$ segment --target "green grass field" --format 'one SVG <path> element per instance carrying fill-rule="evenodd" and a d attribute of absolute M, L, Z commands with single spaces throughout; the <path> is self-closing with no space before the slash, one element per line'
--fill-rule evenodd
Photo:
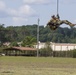
<path fill-rule="evenodd" d="M 1 56 L 0 59 L 0 75 L 76 75 L 76 59 L 74 58 L 59 58 L 45 57 L 15 57 L 9 56 L 11 57 Z"/>

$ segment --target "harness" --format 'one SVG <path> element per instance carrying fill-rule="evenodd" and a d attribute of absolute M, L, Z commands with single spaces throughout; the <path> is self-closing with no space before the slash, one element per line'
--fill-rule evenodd
<path fill-rule="evenodd" d="M 49 22 L 49 26 L 51 30 L 54 30 L 58 28 L 59 26 L 59 19 L 55 19 L 57 20 L 53 19 Z"/>

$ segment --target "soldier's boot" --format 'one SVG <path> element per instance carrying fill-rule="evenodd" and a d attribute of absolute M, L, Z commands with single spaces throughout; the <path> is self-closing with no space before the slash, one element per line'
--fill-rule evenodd
<path fill-rule="evenodd" d="M 76 24 L 73 24 L 73 26 L 76 26 Z"/>
<path fill-rule="evenodd" d="M 67 20 L 64 20 L 63 22 L 71 27 L 75 26 L 76 24 L 73 24 Z"/>

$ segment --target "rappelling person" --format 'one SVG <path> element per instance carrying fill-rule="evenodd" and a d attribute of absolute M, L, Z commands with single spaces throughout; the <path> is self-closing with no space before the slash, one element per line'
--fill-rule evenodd
<path fill-rule="evenodd" d="M 50 29 L 52 30 L 56 30 L 60 25 L 65 24 L 69 25 L 71 27 L 75 26 L 76 24 L 73 24 L 67 20 L 60 20 L 60 18 L 58 14 L 57 15 L 57 16 L 54 15 L 50 17 L 52 17 L 51 20 L 46 24 L 49 25 Z"/>

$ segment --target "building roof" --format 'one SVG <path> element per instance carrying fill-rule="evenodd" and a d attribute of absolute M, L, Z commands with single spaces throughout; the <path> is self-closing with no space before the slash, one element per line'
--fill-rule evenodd
<path fill-rule="evenodd" d="M 18 50 L 25 51 L 26 50 L 33 51 L 38 50 L 36 48 L 26 47 L 9 47 L 11 48 L 6 48 L 3 50 Z"/>

